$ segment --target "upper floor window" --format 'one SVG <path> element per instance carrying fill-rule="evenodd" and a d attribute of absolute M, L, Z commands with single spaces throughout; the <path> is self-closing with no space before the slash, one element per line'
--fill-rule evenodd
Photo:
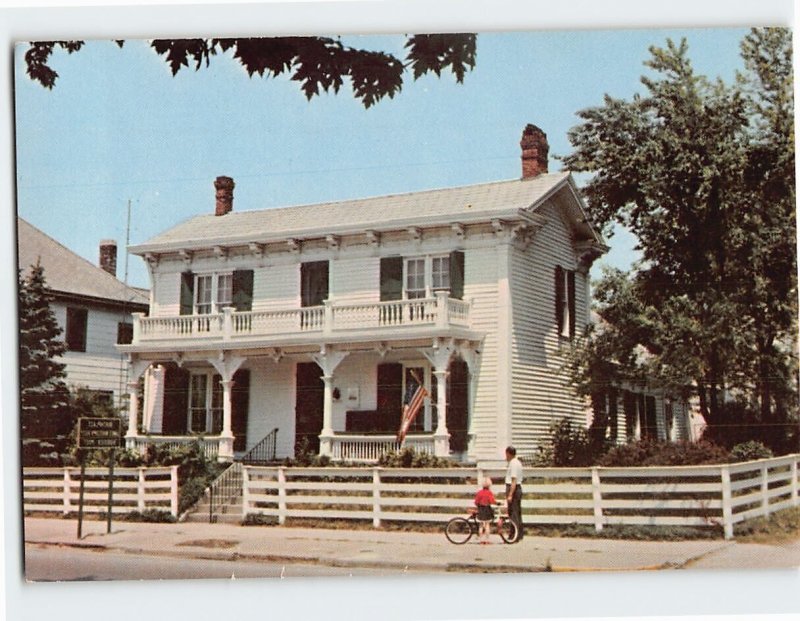
<path fill-rule="evenodd" d="M 436 291 L 447 291 L 450 297 L 458 299 L 463 298 L 464 282 L 464 251 L 454 251 L 448 254 L 419 257 L 383 257 L 380 262 L 380 300 L 385 301 L 432 297 Z"/>
<path fill-rule="evenodd" d="M 79 352 L 85 352 L 87 340 L 88 312 L 86 308 L 67 307 L 66 312 L 66 321 L 65 340 L 68 351 Z"/>
<path fill-rule="evenodd" d="M 181 275 L 180 314 L 184 315 L 195 314 L 201 315 L 219 313 L 226 307 L 233 306 L 236 311 L 248 311 L 252 309 L 253 286 L 253 270 L 235 270 L 231 272 L 220 272 L 197 274 L 186 272 Z"/>
<path fill-rule="evenodd" d="M 300 269 L 301 306 L 305 307 L 318 306 L 322 305 L 329 295 L 329 265 L 328 261 L 301 262 Z"/>
<path fill-rule="evenodd" d="M 572 340 L 575 336 L 576 322 L 575 270 L 565 270 L 560 266 L 555 266 L 555 299 L 556 323 L 558 334 L 560 338 Z"/>

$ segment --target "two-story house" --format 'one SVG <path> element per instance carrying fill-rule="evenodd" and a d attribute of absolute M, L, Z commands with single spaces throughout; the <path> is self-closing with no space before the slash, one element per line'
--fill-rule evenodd
<path fill-rule="evenodd" d="M 586 208 L 569 172 L 547 173 L 548 144 L 544 132 L 529 124 L 522 134 L 522 177 L 509 181 L 311 205 L 251 211 L 234 211 L 232 178 L 216 178 L 216 212 L 194 217 L 131 249 L 146 260 L 151 277 L 152 299 L 149 315 L 135 317 L 133 342 L 121 349 L 130 354 L 132 403 L 139 401 L 135 378 L 148 373 L 145 434 L 132 414 L 127 435 L 129 447 L 201 436 L 208 452 L 226 461 L 242 455 L 271 433 L 277 433 L 277 456 L 291 456 L 302 446 L 340 460 L 372 460 L 394 447 L 404 399 L 422 381 L 430 394 L 404 443 L 424 452 L 470 460 L 499 458 L 505 446 L 514 443 L 523 455 L 533 452 L 552 422 L 566 416 L 585 426 L 591 408 L 571 390 L 563 368 L 564 350 L 589 321 L 589 267 L 607 248 L 587 219 Z"/>
<path fill-rule="evenodd" d="M 133 324 L 132 313 L 146 313 L 150 304 L 148 291 L 128 286 L 116 278 L 117 246 L 114 240 L 100 241 L 98 266 L 88 261 L 18 216 L 17 223 L 19 268 L 24 272 L 37 263 L 43 267 L 48 288 L 53 300 L 51 307 L 63 334 L 67 350 L 59 360 L 65 365 L 66 383 L 73 390 L 88 390 L 96 397 L 116 407 L 124 407 L 128 392 L 128 366 L 126 358 L 116 349 L 116 345 L 128 343 L 132 340 Z"/>

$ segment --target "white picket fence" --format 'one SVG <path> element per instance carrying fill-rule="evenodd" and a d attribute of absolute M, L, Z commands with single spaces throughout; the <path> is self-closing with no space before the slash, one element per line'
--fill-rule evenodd
<path fill-rule="evenodd" d="M 722 527 L 726 538 L 733 537 L 733 524 L 786 508 L 798 506 L 798 465 L 800 454 L 777 458 L 727 465 L 621 468 L 528 468 L 524 471 L 522 511 L 524 524 L 588 524 L 600 531 L 607 525 Z M 413 522 L 444 522 L 456 515 L 464 515 L 478 487 L 477 481 L 489 476 L 496 480 L 495 493 L 500 497 L 504 470 L 465 468 L 442 469 L 352 468 L 302 468 L 245 466 L 243 470 L 242 518 L 252 514 L 274 517 L 282 525 L 287 519 L 304 518 L 327 520 L 371 520 L 376 529 L 384 521 Z"/>
<path fill-rule="evenodd" d="M 178 516 L 178 466 L 158 467 L 114 468 L 112 513 L 142 512 L 149 509 L 168 511 L 174 516 Z M 23 468 L 23 507 L 25 512 L 54 512 L 66 514 L 79 510 L 80 468 L 31 468 Z M 108 467 L 86 468 L 84 480 L 84 513 L 105 513 L 108 509 Z"/>

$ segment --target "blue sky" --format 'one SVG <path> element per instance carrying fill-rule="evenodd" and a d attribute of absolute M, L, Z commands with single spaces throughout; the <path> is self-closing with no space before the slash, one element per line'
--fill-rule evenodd
<path fill-rule="evenodd" d="M 639 81 L 650 46 L 686 36 L 697 72 L 730 81 L 741 64 L 738 45 L 746 29 L 720 29 L 577 31 L 478 34 L 477 66 L 459 86 L 450 74 L 413 81 L 408 74 L 402 93 L 367 110 L 351 96 L 347 86 L 337 95 L 326 95 L 307 101 L 297 85 L 284 77 L 273 79 L 249 78 L 241 66 L 226 57 L 215 57 L 208 69 L 182 71 L 175 77 L 145 41 L 128 41 L 122 50 L 112 41 L 91 41 L 78 54 L 55 53 L 51 65 L 61 74 L 52 92 L 25 76 L 23 57 L 26 46 L 18 46 L 15 57 L 15 93 L 18 214 L 86 258 L 96 263 L 98 241 L 112 237 L 124 249 L 128 200 L 132 206 L 131 243 L 140 243 L 184 219 L 214 210 L 213 179 L 224 174 L 236 179 L 235 210 L 249 210 L 510 179 L 520 176 L 519 139 L 524 124 L 535 123 L 547 133 L 551 147 L 550 171 L 562 169 L 555 156 L 570 153 L 567 131 L 578 122 L 575 112 L 601 103 L 604 93 L 626 98 L 643 89 Z M 402 54 L 402 36 L 348 36 L 346 43 Z M 602 262 L 626 267 L 632 257 L 633 239 L 622 233 L 609 240 L 612 250 Z M 129 283 L 149 287 L 142 259 L 130 257 Z M 125 258 L 121 252 L 118 275 L 122 278 Z"/>

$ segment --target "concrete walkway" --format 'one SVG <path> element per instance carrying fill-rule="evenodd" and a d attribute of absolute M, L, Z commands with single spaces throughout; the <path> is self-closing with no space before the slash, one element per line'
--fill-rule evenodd
<path fill-rule="evenodd" d="M 784 545 L 743 544 L 721 540 L 662 542 L 595 539 L 528 537 L 518 544 L 506 545 L 495 535 L 491 545 L 478 545 L 474 539 L 464 545 L 451 545 L 442 533 L 421 533 L 368 530 L 340 530 L 191 523 L 163 524 L 113 522 L 111 534 L 106 534 L 106 522 L 83 521 L 83 538 L 77 540 L 77 520 L 26 518 L 24 524 L 25 544 L 96 548 L 157 556 L 223 560 L 244 559 L 291 563 L 318 563 L 342 567 L 387 567 L 439 572 L 617 571 L 692 568 L 788 568 L 800 566 L 800 539 Z"/>

